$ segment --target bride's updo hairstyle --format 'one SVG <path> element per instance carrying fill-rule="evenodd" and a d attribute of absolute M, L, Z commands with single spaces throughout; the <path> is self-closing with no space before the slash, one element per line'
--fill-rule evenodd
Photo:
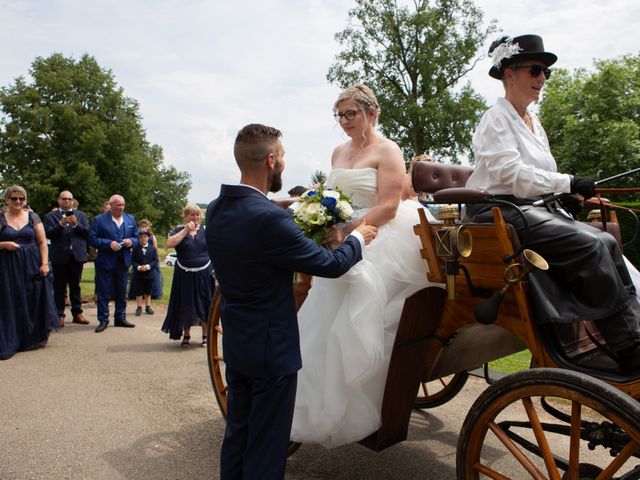
<path fill-rule="evenodd" d="M 363 84 L 354 84 L 341 92 L 341 93 L 335 102 L 333 107 L 333 111 L 336 112 L 338 108 L 338 104 L 342 101 L 347 100 L 351 100 L 358 104 L 367 113 L 374 113 L 373 122 L 374 127 L 377 123 L 380 112 L 380 107 L 374 93 L 371 88 Z"/>

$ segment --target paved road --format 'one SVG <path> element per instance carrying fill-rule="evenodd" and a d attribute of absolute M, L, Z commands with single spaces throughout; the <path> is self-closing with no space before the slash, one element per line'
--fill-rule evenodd
<path fill-rule="evenodd" d="M 0 364 L 0 480 L 115 480 L 218 479 L 218 456 L 224 425 L 211 389 L 205 350 L 196 345 L 184 350 L 159 330 L 165 313 L 159 307 L 155 316 L 130 317 L 137 325 L 136 329 L 110 328 L 100 334 L 92 332 L 96 324 L 96 310 L 90 306 L 84 311 L 93 324 L 88 326 L 69 324 L 52 336 L 46 349 L 22 353 Z M 327 479 L 411 479 L 416 478 L 455 479 L 455 450 L 459 429 L 466 411 L 484 386 L 480 380 L 470 382 L 456 399 L 428 413 L 413 413 L 409 439 L 380 453 L 371 452 L 358 444 L 327 450 L 319 446 L 304 445 L 290 458 L 286 478 L 292 480 Z M 191 336 L 199 340 L 198 328 Z"/>

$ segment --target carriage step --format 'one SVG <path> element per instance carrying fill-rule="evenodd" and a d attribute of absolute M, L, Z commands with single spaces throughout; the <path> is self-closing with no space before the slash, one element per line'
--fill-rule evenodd
<path fill-rule="evenodd" d="M 483 367 L 477 368 L 469 371 L 468 373 L 473 376 L 486 379 L 485 380 L 488 384 L 492 384 L 508 375 L 488 368 L 488 364 L 485 364 Z"/>

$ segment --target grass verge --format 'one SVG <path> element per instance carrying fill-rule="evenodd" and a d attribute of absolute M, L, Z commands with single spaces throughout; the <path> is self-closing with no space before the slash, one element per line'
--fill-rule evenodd
<path fill-rule="evenodd" d="M 174 267 L 169 267 L 165 265 L 161 265 L 161 273 L 163 277 L 163 295 L 162 299 L 154 300 L 151 302 L 154 304 L 158 304 L 167 305 L 169 300 L 174 271 Z M 95 272 L 94 268 L 87 268 L 85 265 L 81 280 L 81 288 L 83 299 L 92 299 L 95 289 L 95 285 L 94 280 L 95 276 Z"/>

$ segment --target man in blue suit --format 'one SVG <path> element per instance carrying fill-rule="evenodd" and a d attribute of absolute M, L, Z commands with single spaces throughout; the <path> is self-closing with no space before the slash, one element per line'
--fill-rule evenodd
<path fill-rule="evenodd" d="M 89 223 L 86 216 L 82 211 L 72 208 L 73 196 L 71 192 L 65 190 L 60 193 L 57 200 L 59 208 L 47 213 L 44 218 L 44 225 L 46 236 L 51 241 L 49 257 L 52 265 L 54 286 L 54 299 L 58 313 L 60 326 L 64 327 L 65 313 L 65 300 L 68 284 L 73 323 L 88 324 L 88 320 L 82 315 L 80 283 L 84 264 L 88 261 L 87 241 L 90 231 Z"/>
<path fill-rule="evenodd" d="M 298 371 L 302 366 L 295 304 L 292 286 L 294 271 L 327 277 L 338 277 L 361 259 L 362 247 L 378 234 L 376 228 L 361 223 L 336 250 L 328 250 L 304 237 L 287 211 L 278 207 L 267 198 L 267 192 L 278 192 L 282 186 L 281 175 L 284 168 L 284 150 L 279 129 L 253 124 L 243 128 L 236 137 L 234 155 L 241 172 L 240 185 L 222 185 L 220 196 L 209 205 L 206 217 L 206 241 L 222 294 L 221 312 L 227 385 L 227 425 L 221 451 L 221 476 L 222 480 L 249 479 L 283 479 L 285 470 L 287 449 L 293 415 Z"/>
<path fill-rule="evenodd" d="M 99 325 L 95 328 L 97 333 L 104 331 L 107 327 L 109 320 L 109 302 L 112 295 L 115 301 L 114 326 L 131 328 L 136 326 L 126 320 L 126 288 L 128 277 L 128 271 L 131 264 L 131 249 L 138 244 L 138 236 L 135 218 L 131 215 L 124 212 L 125 204 L 124 198 L 119 195 L 114 195 L 109 199 L 110 210 L 95 217 L 91 227 L 89 243 L 98 250 L 94 261 Z"/>

